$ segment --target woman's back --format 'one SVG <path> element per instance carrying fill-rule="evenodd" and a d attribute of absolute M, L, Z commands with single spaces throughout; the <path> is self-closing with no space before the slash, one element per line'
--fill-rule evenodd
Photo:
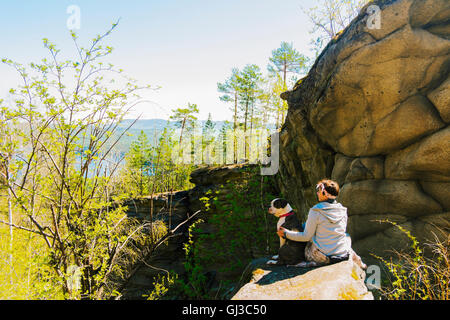
<path fill-rule="evenodd" d="M 322 252 L 327 255 L 340 255 L 348 252 L 348 244 L 346 238 L 347 214 L 347 209 L 339 203 L 335 201 L 331 203 L 327 201 L 323 201 L 311 208 L 308 216 L 308 220 L 310 219 L 315 220 L 316 229 L 312 239 L 319 249 Z"/>

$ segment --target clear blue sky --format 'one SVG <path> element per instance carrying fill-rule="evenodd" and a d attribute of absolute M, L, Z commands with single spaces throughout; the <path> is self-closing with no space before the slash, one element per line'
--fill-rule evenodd
<path fill-rule="evenodd" d="M 39 61 L 47 54 L 42 45 L 42 38 L 47 38 L 64 51 L 71 52 L 73 48 L 66 22 L 70 15 L 66 11 L 68 6 L 77 5 L 81 11 L 81 28 L 77 32 L 81 42 L 87 43 L 95 36 L 107 30 L 115 20 L 121 18 L 120 24 L 106 42 L 116 49 L 108 60 L 141 83 L 162 86 L 159 91 L 146 93 L 143 97 L 153 102 L 139 105 L 135 113 L 142 113 L 144 118 L 166 118 L 172 108 L 186 106 L 188 102 L 197 104 L 200 109 L 200 119 L 205 119 L 210 111 L 214 120 L 228 120 L 232 118 L 228 105 L 220 101 L 217 85 L 229 76 L 233 67 L 241 68 L 248 63 L 258 64 L 265 72 L 271 51 L 279 46 L 281 41 L 293 42 L 295 48 L 305 55 L 312 55 L 309 44 L 311 25 L 301 8 L 308 8 L 314 5 L 313 0 L 183 0 L 134 0 L 130 1 L 102 0 L 51 0 L 3 1 L 0 8 L 0 58 L 6 57 L 22 63 Z M 17 85 L 19 80 L 16 74 L 6 66 L 0 64 L 0 97 L 4 97 L 8 89 Z"/>

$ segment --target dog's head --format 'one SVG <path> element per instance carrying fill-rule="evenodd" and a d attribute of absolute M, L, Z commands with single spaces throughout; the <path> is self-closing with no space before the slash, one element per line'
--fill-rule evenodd
<path fill-rule="evenodd" d="M 268 212 L 273 215 L 277 217 L 279 217 L 284 214 L 290 212 L 292 209 L 287 201 L 287 200 L 281 198 L 277 198 L 273 200 L 272 199 Z"/>

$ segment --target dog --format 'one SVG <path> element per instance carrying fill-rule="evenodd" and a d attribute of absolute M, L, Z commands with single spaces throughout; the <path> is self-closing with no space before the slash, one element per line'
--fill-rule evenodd
<path fill-rule="evenodd" d="M 299 242 L 280 237 L 280 247 L 278 251 L 278 255 L 271 257 L 271 260 L 267 261 L 267 264 L 272 265 L 294 265 L 306 260 L 305 255 L 305 250 L 307 242 Z M 273 215 L 279 218 L 277 225 L 277 230 L 281 227 L 289 230 L 302 232 L 304 229 L 298 218 L 287 201 L 287 200 L 279 198 L 272 200 L 268 212 Z"/>

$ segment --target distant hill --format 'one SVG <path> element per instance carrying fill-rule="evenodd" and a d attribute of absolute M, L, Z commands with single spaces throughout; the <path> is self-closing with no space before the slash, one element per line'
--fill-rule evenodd
<path fill-rule="evenodd" d="M 124 153 L 128 152 L 130 146 L 133 141 L 135 141 L 141 132 L 142 131 L 146 134 L 151 144 L 155 139 L 155 133 L 156 135 L 156 139 L 158 139 L 163 130 L 167 127 L 174 130 L 177 130 L 176 123 L 175 121 L 170 121 L 162 119 L 141 119 L 136 121 L 132 127 L 128 131 L 121 139 L 117 145 L 115 149 L 120 153 Z M 117 134 L 120 134 L 130 126 L 135 119 L 124 119 L 119 125 L 117 129 Z M 225 123 L 225 121 L 212 121 L 215 125 L 215 130 L 219 131 Z M 201 127 L 205 124 L 206 120 L 199 120 L 198 123 L 199 127 Z"/>
<path fill-rule="evenodd" d="M 123 153 L 128 152 L 130 146 L 133 141 L 135 141 L 141 132 L 142 131 L 146 134 L 151 144 L 154 140 L 155 142 L 155 133 L 156 135 L 156 140 L 158 139 L 163 130 L 167 127 L 174 130 L 178 130 L 175 121 L 170 121 L 162 119 L 141 119 L 136 121 L 136 122 L 121 139 L 115 148 L 116 152 Z M 121 134 L 136 119 L 124 119 L 119 125 L 117 129 L 117 134 Z M 215 125 L 215 129 L 218 133 L 224 125 L 226 121 L 212 121 Z M 200 128 L 203 127 L 207 120 L 199 120 L 198 125 Z M 276 127 L 273 125 L 269 125 L 270 130 Z"/>
<path fill-rule="evenodd" d="M 170 121 L 162 119 L 140 119 L 131 127 L 135 130 L 162 130 L 169 124 L 170 127 L 175 128 L 175 121 Z M 118 127 L 124 129 L 130 125 L 136 119 L 124 119 Z M 226 121 L 212 121 L 215 125 L 216 129 L 220 129 Z M 206 122 L 206 120 L 199 120 L 198 122 L 202 127 Z"/>

